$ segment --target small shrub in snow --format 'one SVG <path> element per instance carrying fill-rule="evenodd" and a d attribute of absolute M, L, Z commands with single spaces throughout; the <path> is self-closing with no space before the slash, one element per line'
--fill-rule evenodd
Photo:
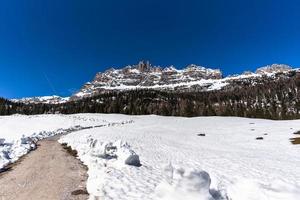
<path fill-rule="evenodd" d="M 201 133 L 197 134 L 197 136 L 206 136 L 206 134 L 204 133 Z"/>
<path fill-rule="evenodd" d="M 265 138 L 261 137 L 257 137 L 256 140 L 263 140 Z"/>

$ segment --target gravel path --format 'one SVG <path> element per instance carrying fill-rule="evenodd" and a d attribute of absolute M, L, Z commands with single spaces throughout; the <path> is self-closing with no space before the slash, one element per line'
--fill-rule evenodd
<path fill-rule="evenodd" d="M 85 167 L 81 164 L 79 160 L 67 153 L 67 152 L 57 141 L 57 137 L 41 140 L 37 149 L 27 155 L 15 164 L 14 163 L 10 171 L 0 173 L 0 200 L 49 200 L 78 200 L 87 199 L 88 195 L 84 194 L 87 176 Z"/>

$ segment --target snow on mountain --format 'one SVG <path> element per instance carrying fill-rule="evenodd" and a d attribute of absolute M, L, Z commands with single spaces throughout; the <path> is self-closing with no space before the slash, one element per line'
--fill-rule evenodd
<path fill-rule="evenodd" d="M 137 65 L 127 66 L 121 69 L 116 69 L 112 68 L 102 73 L 98 72 L 93 81 L 87 83 L 76 93 L 71 97 L 74 99 L 83 97 L 96 95 L 96 94 L 111 90 L 121 90 L 144 89 L 171 90 L 180 91 L 204 91 L 219 90 L 238 81 L 255 82 L 259 82 L 259 80 L 263 80 L 263 76 L 267 76 L 267 78 L 275 78 L 275 75 L 279 73 L 286 73 L 294 69 L 284 64 L 277 64 L 269 65 L 264 67 L 258 68 L 256 72 L 254 73 L 248 71 L 240 75 L 230 76 L 223 78 L 222 73 L 219 69 L 212 69 L 199 66 L 192 64 L 183 69 L 179 70 L 172 66 L 163 69 L 160 67 L 153 66 L 148 62 L 141 62 Z"/>
<path fill-rule="evenodd" d="M 289 66 L 284 64 L 271 64 L 273 65 L 269 65 L 262 67 L 258 68 L 256 71 L 257 74 L 264 74 L 281 73 L 287 72 L 293 69 Z"/>
<path fill-rule="evenodd" d="M 84 85 L 80 91 L 73 96 L 76 97 L 80 97 L 93 95 L 102 90 L 127 90 L 140 88 L 143 89 L 147 88 L 166 89 L 173 89 L 179 86 L 182 87 L 189 87 L 196 84 L 209 83 L 222 78 L 222 72 L 218 69 L 211 69 L 199 66 L 192 64 L 183 69 L 179 70 L 172 66 L 163 69 L 163 68 L 156 66 L 152 66 L 149 62 L 145 62 L 141 61 L 136 65 L 131 66 L 127 66 L 121 69 L 116 69 L 112 68 L 102 73 L 97 73 L 93 81 L 88 83 Z"/>
<path fill-rule="evenodd" d="M 235 75 L 224 77 L 219 69 L 213 69 L 207 68 L 193 64 L 189 65 L 185 68 L 179 70 L 172 66 L 164 68 L 157 66 L 153 66 L 148 62 L 141 61 L 136 65 L 130 65 L 119 69 L 111 68 L 103 72 L 99 72 L 91 82 L 87 82 L 81 89 L 70 97 L 48 96 L 17 99 L 13 99 L 14 102 L 31 103 L 42 103 L 55 104 L 64 103 L 70 100 L 75 100 L 79 98 L 87 97 L 113 90 L 119 90 L 150 89 L 182 92 L 180 91 L 207 91 L 218 90 L 228 88 L 232 85 L 240 84 L 242 88 L 243 83 L 247 83 L 258 84 L 266 78 L 276 80 L 276 75 L 281 74 L 285 75 L 294 70 L 299 70 L 283 64 L 273 64 L 258 68 L 255 73 L 247 71 L 240 75 Z"/>
<path fill-rule="evenodd" d="M 49 96 L 35 97 L 29 97 L 18 99 L 10 99 L 14 102 L 16 102 L 28 104 L 46 103 L 47 104 L 56 104 L 63 103 L 69 101 L 69 97 L 62 97 L 54 95 L 53 96 Z"/>

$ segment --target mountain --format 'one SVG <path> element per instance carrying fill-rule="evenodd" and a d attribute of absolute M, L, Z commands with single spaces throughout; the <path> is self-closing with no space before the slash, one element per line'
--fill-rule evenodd
<path fill-rule="evenodd" d="M 188 88 L 196 84 L 200 84 L 201 85 L 206 82 L 211 82 L 211 80 L 216 80 L 222 78 L 222 72 L 218 69 L 212 69 L 199 66 L 192 64 L 181 70 L 179 70 L 172 66 L 164 68 L 157 66 L 153 66 L 148 62 L 141 61 L 137 65 L 127 66 L 120 69 L 116 69 L 112 68 L 102 73 L 102 72 L 97 73 L 93 81 L 87 83 L 82 87 L 80 91 L 73 95 L 73 97 L 82 97 L 91 96 L 104 91 L 111 90 L 119 90 L 142 89 L 148 88 L 159 89 L 168 89 L 175 90 L 179 88 Z"/>
<path fill-rule="evenodd" d="M 233 86 L 238 86 L 242 87 L 249 84 L 261 84 L 264 79 L 276 80 L 279 75 L 289 77 L 285 75 L 292 71 L 298 71 L 287 65 L 281 64 L 274 64 L 261 67 L 257 69 L 255 73 L 247 71 L 240 75 L 234 75 L 223 77 L 222 72 L 218 69 L 207 68 L 193 64 L 188 65 L 187 67 L 179 70 L 172 66 L 163 68 L 159 66 L 153 66 L 147 61 L 141 61 L 135 65 L 129 65 L 119 69 L 111 68 L 103 72 L 98 72 L 93 80 L 84 84 L 81 89 L 70 97 L 51 96 L 37 97 L 31 97 L 19 99 L 12 99 L 13 102 L 18 102 L 28 104 L 34 103 L 35 104 L 41 103 L 52 104 L 57 104 L 64 103 L 70 100 L 77 100 L 86 97 L 90 97 L 113 90 L 116 91 L 125 91 L 139 89 L 150 89 L 163 91 L 184 92 L 201 92 L 225 89 L 229 89 Z"/>
<path fill-rule="evenodd" d="M 99 72 L 92 81 L 87 83 L 76 93 L 70 98 L 74 100 L 79 98 L 92 96 L 112 90 L 118 90 L 120 91 L 138 89 L 150 89 L 167 91 L 186 92 L 190 92 L 209 91 L 230 88 L 230 86 L 238 84 L 242 85 L 251 83 L 252 84 L 258 84 L 266 78 L 271 79 L 276 79 L 276 74 L 286 74 L 293 70 L 290 66 L 279 64 L 274 64 L 258 68 L 255 73 L 250 72 L 246 72 L 240 75 L 230 76 L 224 78 L 221 71 L 218 69 L 212 69 L 192 64 L 180 70 L 177 69 L 173 66 L 162 68 L 158 66 L 153 66 L 148 62 L 141 61 L 136 65 L 129 66 L 119 69 L 112 68 L 104 72 Z"/>
<path fill-rule="evenodd" d="M 64 113 L 66 114 L 88 112 L 136 114 L 149 114 L 183 116 L 209 116 L 213 115 L 222 116 L 230 116 L 255 117 L 273 119 L 291 119 L 300 118 L 300 74 L 300 70 L 281 64 L 274 64 L 261 67 L 254 72 L 247 71 L 239 75 L 234 75 L 223 77 L 222 72 L 217 69 L 212 69 L 194 65 L 190 65 L 185 68 L 179 70 L 172 66 L 164 68 L 157 66 L 153 66 L 148 62 L 141 62 L 136 65 L 128 66 L 117 69 L 112 68 L 104 72 L 98 72 L 93 80 L 85 84 L 79 91 L 69 98 L 64 98 L 56 96 L 26 98 L 10 101 L 4 100 L 0 103 L 0 114 L 13 114 L 17 113 L 28 114 L 57 113 Z"/>
<path fill-rule="evenodd" d="M 29 97 L 18 99 L 11 99 L 12 102 L 18 103 L 33 104 L 37 104 L 41 103 L 46 104 L 57 104 L 64 103 L 68 101 L 69 101 L 69 97 L 62 97 L 54 95 L 53 96 L 49 96 L 35 97 Z"/>
<path fill-rule="evenodd" d="M 134 114 L 148 114 L 182 116 L 229 116 L 252 117 L 272 119 L 300 119 L 300 70 L 286 65 L 276 64 L 266 66 L 258 68 L 255 72 L 245 72 L 240 75 L 235 75 L 223 77 L 221 71 L 192 65 L 180 70 L 173 67 L 163 68 L 151 66 L 148 62 L 142 62 L 137 65 L 129 66 L 119 69 L 111 69 L 102 73 L 98 73 L 93 81 L 84 85 L 82 89 L 68 99 L 57 97 L 42 97 L 11 101 L 0 98 L 0 115 L 18 114 L 32 114 L 55 113 L 71 114 L 74 113 L 111 113 Z M 156 74 L 156 78 L 152 77 Z M 166 72 L 170 74 L 165 75 Z"/>
<path fill-rule="evenodd" d="M 257 74 L 270 74 L 279 73 L 283 73 L 293 70 L 292 67 L 289 66 L 284 64 L 271 64 L 273 65 L 269 65 L 262 67 L 258 68 L 256 71 Z"/>

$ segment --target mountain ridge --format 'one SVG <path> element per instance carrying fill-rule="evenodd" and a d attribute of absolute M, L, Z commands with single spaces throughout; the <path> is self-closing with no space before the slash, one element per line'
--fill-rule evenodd
<path fill-rule="evenodd" d="M 187 67 L 179 70 L 172 66 L 166 67 L 164 68 L 153 66 L 148 62 L 141 61 L 138 65 L 129 66 L 119 69 L 112 68 L 103 72 L 99 72 L 92 81 L 87 83 L 76 93 L 70 98 L 73 99 L 96 95 L 110 90 L 121 90 L 144 89 L 169 90 L 181 92 L 182 91 L 209 91 L 222 89 L 236 79 L 256 79 L 263 76 L 271 77 L 279 73 L 288 73 L 289 71 L 296 70 L 289 66 L 284 64 L 275 64 L 259 67 L 254 73 L 252 72 L 244 73 L 240 75 L 224 77 L 220 69 L 213 69 L 193 64 L 188 65 Z"/>
<path fill-rule="evenodd" d="M 12 99 L 13 102 L 30 103 L 36 103 L 57 104 L 64 103 L 71 100 L 77 100 L 85 97 L 89 97 L 112 90 L 117 90 L 122 91 L 138 89 L 149 89 L 180 92 L 210 91 L 223 89 L 233 84 L 244 82 L 255 84 L 260 83 L 264 77 L 275 80 L 277 74 L 286 74 L 292 71 L 299 71 L 299 69 L 293 69 L 291 66 L 283 64 L 273 64 L 260 67 L 254 72 L 247 71 L 241 74 L 231 75 L 224 77 L 222 71 L 219 69 L 214 69 L 191 64 L 182 69 L 176 69 L 173 65 L 166 67 L 154 66 L 148 61 L 141 61 L 135 65 L 128 65 L 122 68 L 110 68 L 102 72 L 97 72 L 93 80 L 83 85 L 81 89 L 70 97 L 51 96 L 39 97 L 32 97 L 17 99 Z"/>

